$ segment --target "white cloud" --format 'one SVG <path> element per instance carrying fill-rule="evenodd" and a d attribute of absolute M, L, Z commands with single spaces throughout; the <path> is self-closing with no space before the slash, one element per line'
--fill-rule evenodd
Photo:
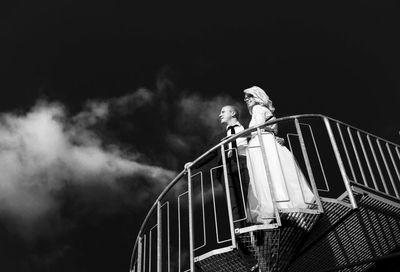
<path fill-rule="evenodd" d="M 138 90 L 132 93 L 113 99 L 112 102 L 119 108 L 126 108 L 128 105 L 132 110 L 132 106 L 134 108 L 143 106 L 147 104 L 149 104 L 153 102 L 155 96 L 153 92 L 148 89 L 144 88 L 139 88 Z"/>
<path fill-rule="evenodd" d="M 154 185 L 154 191 L 158 191 L 169 181 L 174 177 L 176 173 L 159 167 L 143 164 L 135 161 L 135 154 L 125 154 L 117 147 L 109 148 L 102 146 L 101 138 L 87 127 L 96 123 L 98 119 L 107 118 L 108 106 L 105 102 L 92 103 L 87 110 L 69 118 L 61 104 L 41 102 L 25 115 L 19 115 L 7 113 L 0 115 L 0 210 L 2 214 L 20 221 L 25 226 L 52 213 L 57 213 L 60 203 L 56 196 L 66 183 L 79 185 L 94 184 L 100 184 L 108 186 L 112 189 L 119 190 L 115 181 L 123 177 L 141 176 Z"/>

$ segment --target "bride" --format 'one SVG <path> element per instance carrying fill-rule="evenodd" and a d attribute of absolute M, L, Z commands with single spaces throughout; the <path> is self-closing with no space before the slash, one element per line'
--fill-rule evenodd
<path fill-rule="evenodd" d="M 265 166 L 257 132 L 253 132 L 247 148 L 247 164 L 250 180 L 248 195 L 249 223 L 268 224 L 275 216 L 273 202 L 271 198 L 271 191 L 273 191 L 276 204 L 278 209 L 307 208 L 308 204 L 313 201 L 313 194 L 309 185 L 299 167 L 293 155 L 287 148 L 276 141 L 275 135 L 277 132 L 277 123 L 263 128 L 261 137 L 265 148 L 266 162 Z M 244 90 L 246 103 L 251 116 L 249 127 L 253 127 L 275 119 L 273 114 L 275 109 L 267 94 L 259 87 L 254 86 Z M 266 167 L 270 173 L 271 180 L 268 182 Z"/>

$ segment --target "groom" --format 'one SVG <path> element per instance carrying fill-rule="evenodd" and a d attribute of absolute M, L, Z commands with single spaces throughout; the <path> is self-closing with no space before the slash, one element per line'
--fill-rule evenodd
<path fill-rule="evenodd" d="M 244 137 L 240 137 L 228 144 L 225 150 L 229 189 L 232 208 L 233 220 L 243 219 L 236 223 L 235 222 L 235 227 L 246 227 L 245 218 L 245 205 L 247 205 L 247 195 L 249 183 L 249 177 L 247 167 L 246 157 L 247 139 Z M 244 127 L 240 124 L 239 119 L 240 114 L 238 109 L 234 106 L 230 105 L 226 105 L 221 110 L 219 117 L 221 124 L 226 125 L 226 136 L 224 139 L 240 132 L 244 130 Z"/>
<path fill-rule="evenodd" d="M 243 137 L 238 137 L 236 140 L 230 143 L 225 146 L 225 152 L 229 191 L 230 195 L 233 219 L 236 223 L 234 224 L 235 228 L 247 227 L 245 216 L 246 215 L 245 211 L 247 204 L 247 196 L 249 184 L 249 178 L 246 159 L 247 138 Z M 222 108 L 219 117 L 221 124 L 226 125 L 226 136 L 221 141 L 226 139 L 244 130 L 244 127 L 240 124 L 239 119 L 240 114 L 238 109 L 235 106 L 227 105 Z M 192 170 L 198 169 L 212 161 L 217 165 L 222 165 L 222 158 L 219 150 L 210 153 L 199 162 L 192 166 L 190 162 L 185 164 L 185 168 L 191 167 Z M 225 186 L 221 168 L 216 173 L 216 178 L 222 185 L 225 191 Z"/>

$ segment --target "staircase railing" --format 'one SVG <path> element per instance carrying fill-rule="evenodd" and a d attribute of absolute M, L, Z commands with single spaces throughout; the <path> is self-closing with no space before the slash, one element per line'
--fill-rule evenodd
<path fill-rule="evenodd" d="M 269 151 L 263 146 L 262 134 L 268 131 L 268 126 L 276 123 L 279 127 L 278 136 L 285 139 L 285 146 L 290 150 L 312 189 L 314 200 L 307 209 L 280 209 L 281 203 L 289 200 L 276 199 L 272 184 L 267 185 L 271 190 L 274 212 L 272 223 L 260 228 L 277 228 L 281 225 L 280 217 L 283 212 L 323 212 L 321 198 L 333 198 L 347 201 L 343 196 L 348 197 L 348 204 L 355 210 L 358 205 L 353 193 L 353 187 L 358 187 L 378 193 L 392 201 L 399 201 L 400 181 L 400 146 L 331 118 L 316 114 L 306 114 L 280 118 L 243 131 L 219 143 L 192 162 L 162 191 L 146 215 L 135 242 L 130 265 L 130 271 L 150 272 L 155 271 L 195 271 L 195 264 L 198 260 L 226 252 L 236 248 L 235 224 L 240 221 L 248 221 L 248 213 L 242 218 L 233 218 L 228 180 L 227 153 L 232 152 L 237 157 L 237 151 L 225 148 L 228 144 L 240 137 L 258 137 L 262 154 Z M 221 159 L 203 163 L 217 153 Z M 268 163 L 263 155 L 263 163 L 266 173 L 269 174 Z M 242 192 L 240 201 L 246 210 L 242 186 Z"/>

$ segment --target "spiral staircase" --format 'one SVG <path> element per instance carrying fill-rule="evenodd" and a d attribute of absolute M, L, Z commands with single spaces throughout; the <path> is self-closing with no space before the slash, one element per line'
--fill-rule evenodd
<path fill-rule="evenodd" d="M 308 114 L 281 118 L 236 134 L 213 147 L 187 166 L 164 190 L 156 200 L 144 220 L 135 242 L 130 265 L 130 272 L 173 271 L 287 271 L 291 272 L 328 271 L 372 271 L 377 262 L 389 262 L 400 256 L 400 146 L 339 121 L 322 115 Z M 266 224 L 249 224 L 247 212 L 242 218 L 233 218 L 230 190 L 225 190 L 228 186 L 227 152 L 236 155 L 236 150 L 227 149 L 227 144 L 240 137 L 262 137 L 262 132 L 274 122 L 280 127 L 278 136 L 285 139 L 285 147 L 289 149 L 312 190 L 314 197 L 304 208 L 281 208 L 280 202 L 289 201 L 276 199 L 273 188 L 270 195 L 274 205 L 274 215 Z M 209 160 L 210 154 L 220 153 L 220 159 Z M 241 182 L 242 194 L 241 205 L 247 210 Z M 268 175 L 268 162 L 264 155 L 263 164 Z M 268 153 L 260 140 L 260 150 Z M 272 186 L 266 179 L 265 186 Z"/>

